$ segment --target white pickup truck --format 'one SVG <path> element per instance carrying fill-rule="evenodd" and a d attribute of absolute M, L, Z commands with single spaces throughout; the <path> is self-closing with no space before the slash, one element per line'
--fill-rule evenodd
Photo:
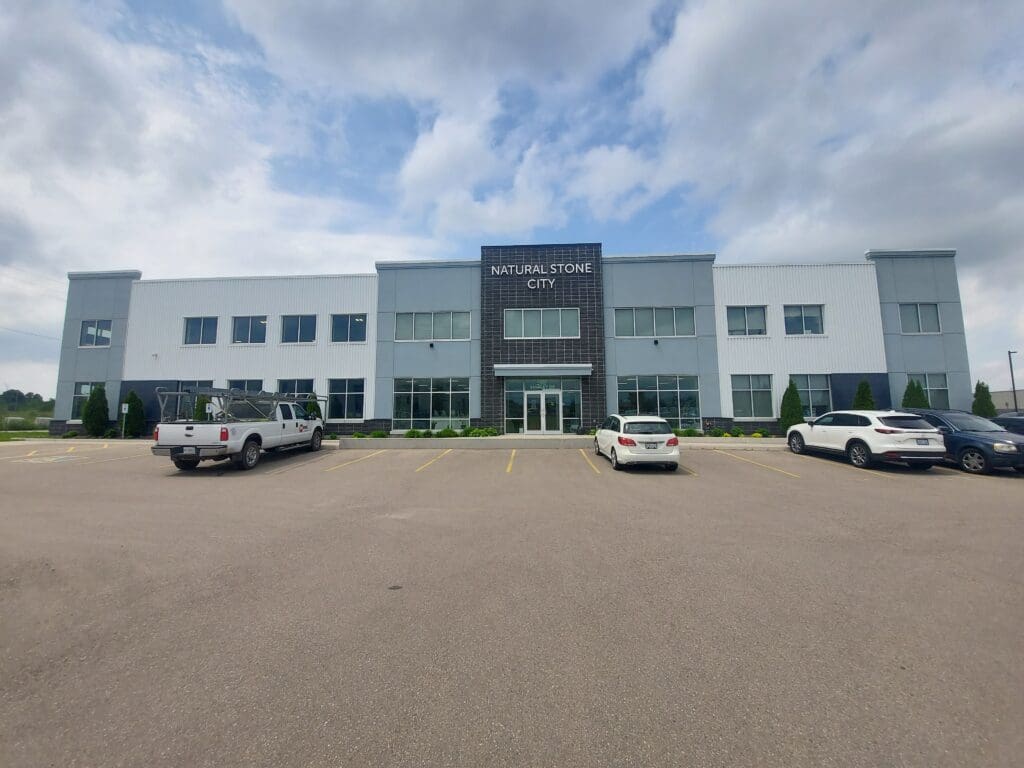
<path fill-rule="evenodd" d="M 236 390 L 193 390 L 174 392 L 157 389 L 161 405 L 161 421 L 154 431 L 154 444 L 151 449 L 154 455 L 169 457 L 179 470 L 194 470 L 201 461 L 231 459 L 235 466 L 244 470 L 252 469 L 259 461 L 263 450 L 272 451 L 279 448 L 305 446 L 311 451 L 320 451 L 323 435 L 323 422 L 315 412 L 307 413 L 304 401 L 294 397 L 269 393 L 243 393 Z M 169 411 L 175 416 L 181 411 L 180 401 L 192 397 L 207 397 L 210 401 L 207 411 L 209 420 L 167 419 Z"/>

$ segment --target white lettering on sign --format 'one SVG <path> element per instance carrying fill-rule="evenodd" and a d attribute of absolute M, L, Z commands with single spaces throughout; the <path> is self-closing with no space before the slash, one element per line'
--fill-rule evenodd
<path fill-rule="evenodd" d="M 550 275 L 562 275 L 593 274 L 593 263 L 581 263 L 525 264 L 491 265 L 491 275 L 503 277 L 522 276 L 531 277 L 527 281 L 527 288 L 534 289 L 552 288 L 555 284 L 555 277 L 539 277 Z"/>

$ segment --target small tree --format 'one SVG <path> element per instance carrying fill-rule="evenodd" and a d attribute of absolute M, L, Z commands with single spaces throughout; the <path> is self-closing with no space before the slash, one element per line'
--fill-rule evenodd
<path fill-rule="evenodd" d="M 125 417 L 125 436 L 140 437 L 145 429 L 145 419 L 143 403 L 141 399 L 134 391 L 130 391 L 126 397 L 125 402 L 128 407 L 128 411 Z"/>
<path fill-rule="evenodd" d="M 972 412 L 976 415 L 988 418 L 996 416 L 997 412 L 991 396 L 990 390 L 988 386 L 985 382 L 979 380 L 976 385 L 972 407 Z"/>
<path fill-rule="evenodd" d="M 853 399 L 852 408 L 855 410 L 875 410 L 877 407 L 870 384 L 866 379 L 862 379 L 859 383 Z"/>
<path fill-rule="evenodd" d="M 322 414 L 319 402 L 316 398 L 317 396 L 315 392 L 310 394 L 310 399 L 305 404 L 305 409 L 308 414 L 316 417 L 317 418 L 322 418 Z"/>
<path fill-rule="evenodd" d="M 780 430 L 784 432 L 788 430 L 792 425 L 802 423 L 804 419 L 803 408 L 795 382 L 791 380 L 789 385 L 785 391 L 781 401 L 779 425 Z"/>
<path fill-rule="evenodd" d="M 109 420 L 109 409 L 104 385 L 95 385 L 92 389 L 83 409 L 82 416 L 83 427 L 89 435 L 96 437 L 102 436 L 108 428 Z"/>
<path fill-rule="evenodd" d="M 914 380 L 909 380 L 905 390 L 902 401 L 902 407 L 907 408 L 929 408 L 930 404 L 921 384 Z"/>
<path fill-rule="evenodd" d="M 206 406 L 210 403 L 210 399 L 204 395 L 198 395 L 196 398 L 193 415 L 193 421 L 204 421 L 208 420 L 208 416 L 206 412 Z"/>

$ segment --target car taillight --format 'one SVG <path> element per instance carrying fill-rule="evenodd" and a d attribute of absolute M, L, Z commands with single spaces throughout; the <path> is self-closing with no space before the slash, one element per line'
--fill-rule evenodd
<path fill-rule="evenodd" d="M 900 430 L 887 428 L 883 428 L 875 427 L 875 431 L 882 434 L 896 434 L 900 432 Z"/>
<path fill-rule="evenodd" d="M 225 442 L 229 440 L 228 427 L 220 427 L 220 435 L 219 437 L 220 441 Z"/>
<path fill-rule="evenodd" d="M 678 446 L 679 442 L 677 437 L 670 437 L 666 443 L 666 446 L 671 447 Z"/>
<path fill-rule="evenodd" d="M 153 440 L 156 442 L 160 441 L 159 440 L 159 428 L 158 426 L 154 428 L 153 436 Z"/>
<path fill-rule="evenodd" d="M 629 446 L 636 447 L 636 442 L 632 438 L 626 437 L 620 435 L 618 438 L 618 443 L 623 446 Z"/>

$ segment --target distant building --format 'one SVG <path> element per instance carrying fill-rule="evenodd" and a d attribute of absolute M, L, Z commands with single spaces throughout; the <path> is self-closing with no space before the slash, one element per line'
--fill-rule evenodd
<path fill-rule="evenodd" d="M 991 394 L 993 402 L 998 413 L 1005 413 L 1014 411 L 1014 399 L 1012 390 L 1005 390 L 1003 391 L 992 391 Z M 1018 408 L 1024 411 L 1024 390 L 1018 389 L 1016 393 L 1017 397 Z"/>

